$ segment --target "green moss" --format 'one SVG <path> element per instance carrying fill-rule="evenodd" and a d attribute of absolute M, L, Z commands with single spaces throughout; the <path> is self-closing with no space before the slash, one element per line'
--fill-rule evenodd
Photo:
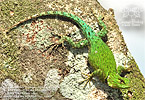
<path fill-rule="evenodd" d="M 1 32 L 0 35 L 0 70 L 0 82 L 4 80 L 4 79 L 9 77 L 14 80 L 17 81 L 16 76 L 21 76 L 21 70 L 23 70 L 19 67 L 18 57 L 20 53 L 21 53 L 17 44 L 17 36 L 18 32 L 17 30 L 13 30 L 8 34 L 7 35 Z M 27 17 L 39 12 L 41 12 L 39 8 L 40 6 L 41 8 L 39 0 L 31 1 L 33 0 L 5 0 L 4 2 L 0 2 L 0 16 L 1 22 L 0 29 L 2 32 L 2 29 L 7 30 L 12 25 Z M 11 11 L 13 14 L 12 16 L 10 13 Z M 37 8 L 39 9 L 36 9 Z"/>
<path fill-rule="evenodd" d="M 127 99 L 132 100 L 144 100 L 145 98 L 145 94 L 144 96 L 145 92 L 145 80 L 138 67 L 134 60 L 132 59 L 129 64 L 130 68 L 131 66 L 131 71 L 127 76 L 130 80 L 130 82 L 131 88 L 127 89 L 122 89 L 121 91 L 123 95 L 124 100 L 129 100 Z"/>
<path fill-rule="evenodd" d="M 16 48 L 15 40 L 14 40 L 9 37 L 2 34 L 1 36 L 0 34 L 0 41 L 1 39 L 0 45 L 0 49 L 1 47 L 0 52 L 1 52 L 0 57 L 1 55 L 0 64 L 0 68 L 1 80 L 1 82 L 4 78 L 9 77 L 10 74 L 18 74 L 16 70 L 17 70 L 17 64 L 16 62 L 18 54 L 20 53 L 17 47 Z"/>
<path fill-rule="evenodd" d="M 29 0 L 25 1 L 27 0 L 5 0 L 4 2 L 0 2 L 0 7 L 1 11 L 0 13 L 0 17 L 2 20 L 3 26 L 0 27 L 3 27 L 5 29 L 9 27 L 15 23 L 18 22 L 23 19 L 36 13 L 40 12 L 40 11 L 39 7 L 38 9 L 36 9 L 39 5 L 41 8 L 40 4 L 40 0 L 34 0 L 36 1 Z M 10 13 L 10 11 L 14 13 L 12 16 Z"/>

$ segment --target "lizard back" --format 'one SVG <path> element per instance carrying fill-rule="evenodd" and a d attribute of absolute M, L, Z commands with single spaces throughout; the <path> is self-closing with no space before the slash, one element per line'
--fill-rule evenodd
<path fill-rule="evenodd" d="M 95 70 L 100 69 L 102 70 L 104 75 L 102 75 L 104 80 L 105 79 L 106 79 L 110 73 L 115 72 L 116 72 L 116 63 L 112 52 L 109 48 L 104 42 L 102 39 L 96 36 L 92 38 L 89 49 L 90 49 L 89 52 L 89 54 L 88 59 L 90 64 L 94 69 Z"/>

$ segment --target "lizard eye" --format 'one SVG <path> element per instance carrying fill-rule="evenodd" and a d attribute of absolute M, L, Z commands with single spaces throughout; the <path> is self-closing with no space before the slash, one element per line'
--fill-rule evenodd
<path fill-rule="evenodd" d="M 121 84 L 125 84 L 124 80 L 120 79 L 119 80 L 120 85 Z"/>

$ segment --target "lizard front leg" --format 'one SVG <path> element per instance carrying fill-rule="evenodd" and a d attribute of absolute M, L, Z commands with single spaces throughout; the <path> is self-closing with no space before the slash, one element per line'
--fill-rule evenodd
<path fill-rule="evenodd" d="M 117 72 L 119 75 L 123 72 L 130 72 L 130 67 L 126 67 L 128 68 L 122 66 L 118 66 L 117 68 Z"/>
<path fill-rule="evenodd" d="M 86 76 L 87 76 L 87 78 L 80 82 L 78 83 L 82 83 L 86 81 L 85 86 L 84 84 L 84 88 L 86 86 L 89 81 L 90 83 L 90 79 L 91 81 L 94 76 L 98 76 L 100 79 L 104 81 L 103 78 L 104 74 L 103 76 L 103 71 L 100 69 L 98 69 L 94 71 L 90 74 L 81 73 Z"/>

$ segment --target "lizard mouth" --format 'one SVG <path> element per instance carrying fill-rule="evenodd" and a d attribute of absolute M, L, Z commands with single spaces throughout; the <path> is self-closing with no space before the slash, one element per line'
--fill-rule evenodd
<path fill-rule="evenodd" d="M 122 77 L 117 74 L 118 75 L 114 75 L 110 77 L 110 75 L 107 79 L 107 82 L 110 87 L 114 88 L 118 88 L 123 89 L 130 88 L 129 81 L 127 78 Z"/>

